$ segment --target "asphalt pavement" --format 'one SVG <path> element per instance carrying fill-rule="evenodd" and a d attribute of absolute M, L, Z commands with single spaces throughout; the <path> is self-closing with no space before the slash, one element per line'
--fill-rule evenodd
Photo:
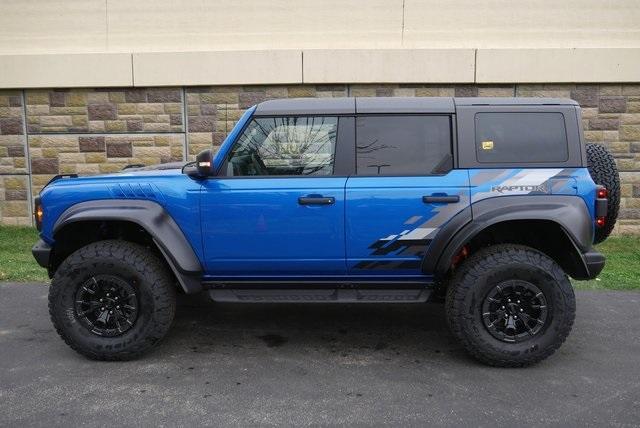
<path fill-rule="evenodd" d="M 376 305 L 213 304 L 203 296 L 181 297 L 174 326 L 162 345 L 136 362 L 93 362 L 76 354 L 58 338 L 49 320 L 45 284 L 0 284 L 0 426 L 126 425 L 133 426 L 377 425 L 410 426 L 640 426 L 640 292 L 577 292 L 578 308 L 576 323 L 568 340 L 555 355 L 534 367 L 523 369 L 488 368 L 468 358 L 446 329 L 442 304 Z"/>

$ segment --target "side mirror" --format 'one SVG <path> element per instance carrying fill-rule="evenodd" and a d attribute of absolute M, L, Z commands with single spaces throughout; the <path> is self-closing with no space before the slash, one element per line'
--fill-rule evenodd
<path fill-rule="evenodd" d="M 199 153 L 196 157 L 195 168 L 192 167 L 191 171 L 189 171 L 189 175 L 193 177 L 201 178 L 206 177 L 212 175 L 214 169 L 213 166 L 213 150 L 208 149 Z"/>

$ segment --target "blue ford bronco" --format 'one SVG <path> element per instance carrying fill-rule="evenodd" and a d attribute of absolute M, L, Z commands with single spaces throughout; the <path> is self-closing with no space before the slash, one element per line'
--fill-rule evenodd
<path fill-rule="evenodd" d="M 206 292 L 216 302 L 291 302 L 420 303 L 431 299 L 445 302 L 447 322 L 453 334 L 473 357 L 494 366 L 526 366 L 548 357 L 564 342 L 573 325 L 576 305 L 570 277 L 579 280 L 595 278 L 604 267 L 604 256 L 592 248 L 611 233 L 618 213 L 620 186 L 614 159 L 603 146 L 583 143 L 580 107 L 572 100 L 540 98 L 335 98 L 269 100 L 247 110 L 216 153 L 206 149 L 191 163 L 129 168 L 119 173 L 92 177 L 56 176 L 41 192 L 35 203 L 35 218 L 41 238 L 32 250 L 36 259 L 50 274 L 49 311 L 56 330 L 70 347 L 91 359 L 128 360 L 148 350 L 165 336 L 174 318 L 176 294 Z"/>

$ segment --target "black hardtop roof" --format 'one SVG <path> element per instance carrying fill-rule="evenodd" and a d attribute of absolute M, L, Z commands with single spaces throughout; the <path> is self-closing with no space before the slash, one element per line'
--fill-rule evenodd
<path fill-rule="evenodd" d="M 379 113 L 455 113 L 455 106 L 486 105 L 578 105 L 575 101 L 569 99 L 553 98 L 499 97 L 472 97 L 466 98 L 444 97 L 343 97 L 341 98 L 302 98 L 280 99 L 265 101 L 257 105 L 255 115 L 260 116 L 287 115 L 332 114 Z"/>
<path fill-rule="evenodd" d="M 572 99 L 564 98 L 552 98 L 530 97 L 459 97 L 454 99 L 456 106 L 485 105 L 489 105 L 496 106 L 503 105 L 507 106 L 512 105 L 573 105 L 577 106 L 580 104 Z"/>

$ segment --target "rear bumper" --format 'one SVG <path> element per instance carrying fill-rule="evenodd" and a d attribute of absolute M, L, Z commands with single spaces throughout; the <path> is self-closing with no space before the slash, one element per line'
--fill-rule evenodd
<path fill-rule="evenodd" d="M 605 258 L 603 254 L 594 250 L 592 250 L 582 254 L 582 256 L 586 269 L 588 275 L 584 278 L 578 278 L 581 279 L 593 279 L 598 276 L 603 269 L 605 265 Z"/>
<path fill-rule="evenodd" d="M 32 247 L 32 253 L 34 257 L 37 262 L 41 267 L 48 268 L 52 249 L 52 247 L 41 239 Z"/>

